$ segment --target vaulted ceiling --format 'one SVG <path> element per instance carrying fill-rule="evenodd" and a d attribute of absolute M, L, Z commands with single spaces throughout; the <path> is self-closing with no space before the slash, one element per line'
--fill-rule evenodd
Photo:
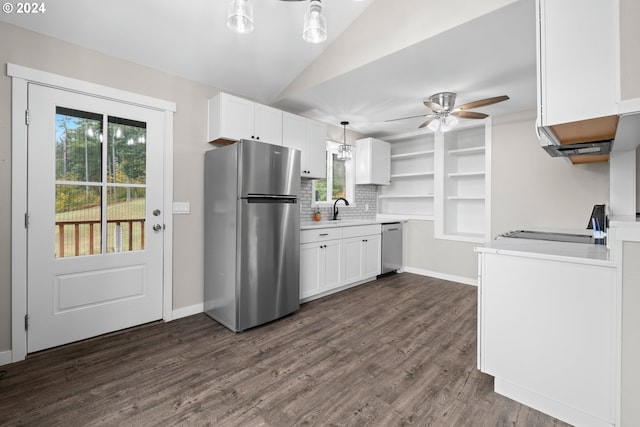
<path fill-rule="evenodd" d="M 387 123 L 387 119 L 428 113 L 422 102 L 435 92 L 452 91 L 458 94 L 458 104 L 498 95 L 510 95 L 510 101 L 482 108 L 482 112 L 499 115 L 535 108 L 535 27 L 534 0 L 449 0 L 445 2 L 430 0 L 322 0 L 328 23 L 329 39 L 320 45 L 307 44 L 301 37 L 303 16 L 308 5 L 306 1 L 253 0 L 255 31 L 241 36 L 226 28 L 227 0 L 192 0 L 185 2 L 166 0 L 57 0 L 46 4 L 46 13 L 34 15 L 2 14 L 0 19 L 53 37 L 211 86 L 227 92 L 336 125 L 343 120 L 351 121 L 350 129 L 370 136 L 383 136 L 413 131 L 423 120 L 419 118 Z"/>

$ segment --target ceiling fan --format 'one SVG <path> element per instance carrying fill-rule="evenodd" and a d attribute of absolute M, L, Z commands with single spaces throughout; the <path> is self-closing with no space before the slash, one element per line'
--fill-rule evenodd
<path fill-rule="evenodd" d="M 510 99 L 506 95 L 483 99 L 471 102 L 455 107 L 456 94 L 452 92 L 441 92 L 433 95 L 426 101 L 424 101 L 424 105 L 433 111 L 431 113 L 388 120 L 384 122 L 388 122 L 419 117 L 427 117 L 427 120 L 420 125 L 419 128 L 427 127 L 435 132 L 440 128 L 443 132 L 452 129 L 458 122 L 457 118 L 474 119 L 483 119 L 489 116 L 486 114 L 467 110 L 485 106 L 501 102 Z"/>

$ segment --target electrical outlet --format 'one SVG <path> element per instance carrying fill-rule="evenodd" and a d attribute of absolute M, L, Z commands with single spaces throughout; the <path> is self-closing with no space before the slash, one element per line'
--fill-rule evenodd
<path fill-rule="evenodd" d="M 369 204 L 365 204 L 365 212 L 369 212 Z"/>
<path fill-rule="evenodd" d="M 190 214 L 190 202 L 173 202 L 173 214 Z"/>

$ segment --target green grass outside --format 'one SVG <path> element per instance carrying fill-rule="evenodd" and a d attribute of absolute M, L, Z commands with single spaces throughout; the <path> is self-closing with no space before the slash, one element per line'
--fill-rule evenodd
<path fill-rule="evenodd" d="M 145 198 L 139 198 L 126 202 L 110 203 L 107 207 L 107 220 L 124 219 L 144 219 L 146 215 Z M 127 223 L 122 223 L 122 251 L 137 250 L 142 250 L 142 232 L 140 223 L 134 223 L 131 231 Z M 100 220 L 101 206 L 93 206 L 87 208 L 57 213 L 56 222 L 62 221 L 67 222 L 89 220 Z M 79 227 L 79 255 L 91 255 L 90 240 L 90 226 L 82 223 Z M 75 256 L 75 227 L 67 224 L 64 228 L 64 257 Z M 101 249 L 101 225 L 96 223 L 93 227 L 93 254 L 99 254 Z M 107 241 L 107 253 L 115 252 L 114 236 L 115 232 L 115 224 L 109 223 L 106 237 Z M 59 227 L 55 226 L 55 249 L 56 257 L 60 257 L 60 244 Z M 132 240 L 132 248 L 128 248 L 129 235 L 133 231 Z"/>

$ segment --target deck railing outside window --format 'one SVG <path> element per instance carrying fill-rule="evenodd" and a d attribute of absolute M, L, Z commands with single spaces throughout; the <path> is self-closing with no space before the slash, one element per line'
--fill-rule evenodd
<path fill-rule="evenodd" d="M 97 254 L 101 253 L 100 230 L 101 220 L 81 220 L 77 221 L 56 221 L 56 258 Z M 107 253 L 143 250 L 145 243 L 145 218 L 141 219 L 116 219 L 107 221 L 107 235 L 111 239 L 107 243 Z"/>

